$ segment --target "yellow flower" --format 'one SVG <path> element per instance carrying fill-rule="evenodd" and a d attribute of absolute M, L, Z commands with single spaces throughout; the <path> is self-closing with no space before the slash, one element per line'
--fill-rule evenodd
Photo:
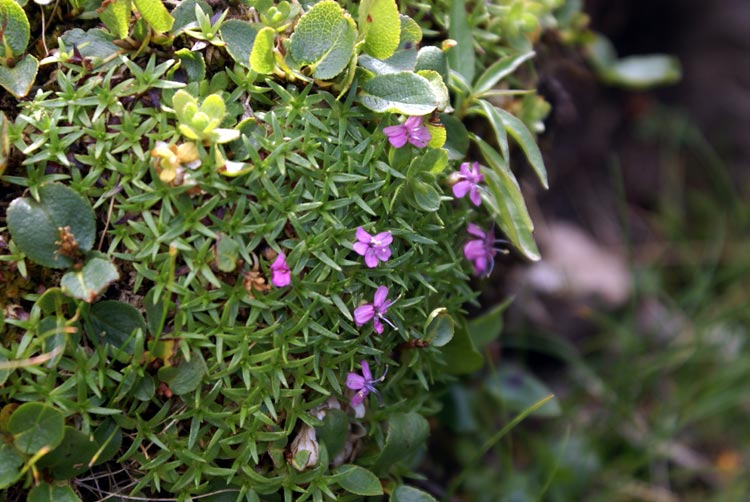
<path fill-rule="evenodd" d="M 162 182 L 178 185 L 182 184 L 184 178 L 185 168 L 195 169 L 200 165 L 199 152 L 195 143 L 189 142 L 178 145 L 157 141 L 155 146 L 150 155 L 155 158 L 154 162 L 154 166 Z"/>

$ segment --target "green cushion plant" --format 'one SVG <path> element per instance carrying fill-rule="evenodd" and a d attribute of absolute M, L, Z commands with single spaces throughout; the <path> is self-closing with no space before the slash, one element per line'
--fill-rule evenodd
<path fill-rule="evenodd" d="M 161 2 L 143 1 L 66 5 L 72 15 L 100 18 L 106 28 L 83 25 L 60 34 L 57 50 L 42 60 L 50 78 L 19 106 L 6 132 L 11 158 L 2 181 L 16 186 L 19 195 L 8 210 L 9 250 L 1 262 L 41 285 L 18 296 L 29 315 L 7 315 L 0 364 L 2 408 L 0 412 L 0 486 L 27 490 L 37 499 L 102 497 L 112 493 L 178 498 L 210 494 L 230 500 L 353 500 L 387 494 L 394 500 L 432 500 L 426 492 L 405 484 L 430 432 L 426 418 L 439 410 L 432 388 L 479 367 L 482 359 L 469 332 L 465 308 L 477 298 L 470 276 L 489 276 L 498 249 L 492 228 L 495 223 L 520 253 L 537 260 L 533 227 L 509 162 L 508 134 L 518 142 L 544 185 L 547 177 L 534 137 L 523 121 L 489 99 L 492 89 L 534 55 L 515 51 L 474 78 L 449 64 L 455 43 L 419 48 L 423 30 L 391 0 L 372 0 L 353 6 L 326 0 L 313 4 L 254 2 L 216 11 L 202 0 L 186 0 L 169 12 Z M 458 117 L 485 115 L 493 133 L 489 142 L 465 130 Z M 488 166 L 480 166 L 468 151 L 472 141 Z M 70 269 L 61 279 L 53 270 Z M 109 462 L 123 465 L 119 475 Z"/>

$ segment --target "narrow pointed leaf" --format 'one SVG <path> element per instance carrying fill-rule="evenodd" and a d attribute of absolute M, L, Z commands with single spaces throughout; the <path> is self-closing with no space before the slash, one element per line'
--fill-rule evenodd
<path fill-rule="evenodd" d="M 500 108 L 495 108 L 502 118 L 504 124 L 508 133 L 514 138 L 524 152 L 531 166 L 545 189 L 548 188 L 548 182 L 546 170 L 542 156 L 534 137 L 523 122 L 512 114 Z"/>
<path fill-rule="evenodd" d="M 477 80 L 474 89 L 474 94 L 480 94 L 493 88 L 498 82 L 514 72 L 519 66 L 536 55 L 534 51 L 530 51 L 518 55 L 514 54 L 502 58 L 488 68 Z"/>

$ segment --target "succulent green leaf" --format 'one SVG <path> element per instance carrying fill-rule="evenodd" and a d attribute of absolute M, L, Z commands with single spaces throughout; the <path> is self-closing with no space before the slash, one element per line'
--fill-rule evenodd
<path fill-rule="evenodd" d="M 404 50 L 409 49 L 416 50 L 416 46 L 422 39 L 423 33 L 419 24 L 410 17 L 402 14 L 399 15 L 400 21 L 400 33 L 399 48 Z"/>
<path fill-rule="evenodd" d="M 275 30 L 270 27 L 265 27 L 257 33 L 254 42 L 249 60 L 251 69 L 260 74 L 268 74 L 273 73 L 275 66 L 274 46 L 275 34 Z"/>
<path fill-rule="evenodd" d="M 483 362 L 483 358 L 474 345 L 473 341 L 469 335 L 465 321 L 461 321 L 455 326 L 453 339 L 441 349 L 446 365 L 446 371 L 451 374 L 458 375 L 471 373 L 481 368 Z"/>
<path fill-rule="evenodd" d="M 500 108 L 495 108 L 502 118 L 504 124 L 507 131 L 515 140 L 524 152 L 531 166 L 544 188 L 548 188 L 548 183 L 547 174 L 541 152 L 536 142 L 534 137 L 523 122 L 512 114 Z"/>
<path fill-rule="evenodd" d="M 445 84 L 443 79 L 439 73 L 433 70 L 420 70 L 415 73 L 420 76 L 424 77 L 429 83 L 436 99 L 436 109 L 441 112 L 444 111 L 450 107 L 450 100 L 448 88 Z"/>
<path fill-rule="evenodd" d="M 383 490 L 380 482 L 377 476 L 370 471 L 360 466 L 351 464 L 344 464 L 335 469 L 334 473 L 336 482 L 345 490 L 356 495 L 365 496 L 375 496 L 383 494 Z"/>
<path fill-rule="evenodd" d="M 477 80 L 474 86 L 474 93 L 479 94 L 486 92 L 493 88 L 497 83 L 511 74 L 522 64 L 535 56 L 535 51 L 529 51 L 519 54 L 512 54 L 502 58 L 490 66 Z"/>
<path fill-rule="evenodd" d="M 59 486 L 50 484 L 43 482 L 32 488 L 29 492 L 26 501 L 29 502 L 81 502 L 81 500 L 72 489 L 69 485 Z"/>
<path fill-rule="evenodd" d="M 105 343 L 128 354 L 132 354 L 134 350 L 133 334 L 138 330 L 146 334 L 146 325 L 139 311 L 131 305 L 123 302 L 107 300 L 93 305 L 85 318 L 86 334 L 90 341 L 96 346 Z"/>
<path fill-rule="evenodd" d="M 366 107 L 380 113 L 400 113 L 406 115 L 425 115 L 435 110 L 441 98 L 435 95 L 431 82 L 424 77 L 410 72 L 400 72 L 375 76 L 365 82 L 361 86 L 361 92 L 357 99 Z"/>
<path fill-rule="evenodd" d="M 400 485 L 391 493 L 390 502 L 437 502 L 436 499 L 429 494 L 423 491 L 413 487 L 405 485 Z"/>
<path fill-rule="evenodd" d="M 429 426 L 426 419 L 418 413 L 412 412 L 405 413 L 397 412 L 392 414 L 388 421 L 388 428 L 385 443 L 373 467 L 373 471 L 378 472 L 389 469 L 394 464 L 402 460 L 410 458 L 423 444 L 429 434 Z"/>
<path fill-rule="evenodd" d="M 21 474 L 20 469 L 23 463 L 23 459 L 16 449 L 11 445 L 0 439 L 0 489 L 3 489 L 15 483 Z"/>
<path fill-rule="evenodd" d="M 64 416 L 58 409 L 38 402 L 28 402 L 18 407 L 9 418 L 7 428 L 8 432 L 13 435 L 13 445 L 22 452 L 31 455 L 35 454 L 42 448 L 54 449 L 62 442 L 64 435 Z"/>
<path fill-rule="evenodd" d="M 223 23 L 221 29 L 221 35 L 226 45 L 226 49 L 230 56 L 239 64 L 250 69 L 250 57 L 252 53 L 255 39 L 258 33 L 258 29 L 250 23 L 235 19 L 230 19 Z"/>
<path fill-rule="evenodd" d="M 418 72 L 421 70 L 432 70 L 436 72 L 441 76 L 444 83 L 448 82 L 449 75 L 448 62 L 447 57 L 445 52 L 438 48 L 433 46 L 428 46 L 420 49 L 417 55 L 416 66 L 415 64 L 414 70 Z"/>
<path fill-rule="evenodd" d="M 0 0 L 0 27 L 2 27 L 2 34 L 0 37 L 0 57 L 10 58 L 20 55 L 25 51 L 29 41 L 30 35 L 30 24 L 23 8 L 14 0 Z"/>
<path fill-rule="evenodd" d="M 480 138 L 473 136 L 473 138 L 491 169 L 485 172 L 485 180 L 491 196 L 485 195 L 483 199 L 496 222 L 511 242 L 517 248 L 529 259 L 535 261 L 539 260 L 540 256 L 532 235 L 533 226 L 516 178 L 496 151 Z"/>
<path fill-rule="evenodd" d="M 358 25 L 360 32 L 364 32 L 364 52 L 378 59 L 386 59 L 393 55 L 399 44 L 401 24 L 399 13 L 395 0 L 363 0 L 360 4 L 359 10 Z"/>
<path fill-rule="evenodd" d="M 63 268 L 72 265 L 72 260 L 59 252 L 60 228 L 69 227 L 71 233 L 77 242 L 79 251 L 87 251 L 92 248 L 95 237 L 95 221 L 93 212 L 87 201 L 77 193 L 66 186 L 58 184 L 48 184 L 39 188 L 39 201 L 26 197 L 18 198 L 11 202 L 7 212 L 7 223 L 12 237 L 21 250 L 33 261 L 41 265 L 54 268 Z"/>
<path fill-rule="evenodd" d="M 440 193 L 430 184 L 415 177 L 409 179 L 408 182 L 409 193 L 411 197 L 410 202 L 419 209 L 429 212 L 434 212 L 439 210 L 441 201 Z"/>
<path fill-rule="evenodd" d="M 204 113 L 209 118 L 209 125 L 215 123 L 217 126 L 222 121 L 226 112 L 226 106 L 222 97 L 218 94 L 212 94 L 207 96 L 201 105 L 200 112 Z"/>
<path fill-rule="evenodd" d="M 39 63 L 36 58 L 30 55 L 25 55 L 13 68 L 0 65 L 0 87 L 4 88 L 14 96 L 19 99 L 26 96 L 30 90 L 36 78 Z"/>
<path fill-rule="evenodd" d="M 100 19 L 104 24 L 113 34 L 122 39 L 127 36 L 129 32 L 131 11 L 131 4 L 130 0 L 111 0 L 103 10 L 98 11 Z"/>
<path fill-rule="evenodd" d="M 465 0 L 451 0 L 450 5 L 449 17 L 450 21 L 449 30 L 449 37 L 457 42 L 457 45 L 448 51 L 448 59 L 450 67 L 462 76 L 466 82 L 472 82 L 475 74 L 475 55 L 473 43 L 473 37 L 471 27 L 469 26 Z"/>
<path fill-rule="evenodd" d="M 291 38 L 290 50 L 291 56 L 295 62 L 301 66 L 309 66 L 315 78 L 324 80 L 334 78 L 347 67 L 354 52 L 354 48 L 357 32 L 353 19 L 334 0 L 324 0 L 314 5 L 306 14 L 301 17 Z"/>
<path fill-rule="evenodd" d="M 235 270 L 239 257 L 239 244 L 231 236 L 224 234 L 220 234 L 215 247 L 216 261 L 217 267 L 224 272 L 231 272 Z"/>
<path fill-rule="evenodd" d="M 520 412 L 530 407 L 552 393 L 547 386 L 534 376 L 520 367 L 508 365 L 503 366 L 488 376 L 485 385 L 486 390 L 503 404 L 509 412 Z M 561 410 L 558 399 L 553 397 L 530 415 L 544 417 L 551 417 L 560 416 Z"/>
<path fill-rule="evenodd" d="M 181 395 L 195 390 L 200 384 L 205 373 L 204 364 L 198 355 L 193 354 L 190 361 L 182 361 L 178 366 L 164 367 L 160 368 L 158 372 L 159 380 L 168 384 L 171 391 L 176 395 Z"/>
<path fill-rule="evenodd" d="M 162 33 L 169 32 L 175 20 L 166 8 L 161 0 L 133 0 L 137 8 L 141 15 L 155 31 Z"/>
<path fill-rule="evenodd" d="M 441 307 L 432 311 L 428 317 L 425 328 L 424 339 L 429 342 L 432 346 L 441 347 L 449 343 L 453 338 L 455 327 L 455 323 L 451 317 L 447 312 L 447 309 Z"/>
<path fill-rule="evenodd" d="M 95 300 L 97 296 L 104 292 L 108 286 L 119 278 L 119 274 L 115 266 L 108 259 L 100 257 L 90 257 L 80 270 L 73 270 L 66 273 L 61 280 L 61 287 L 64 292 L 75 298 L 91 303 Z"/>

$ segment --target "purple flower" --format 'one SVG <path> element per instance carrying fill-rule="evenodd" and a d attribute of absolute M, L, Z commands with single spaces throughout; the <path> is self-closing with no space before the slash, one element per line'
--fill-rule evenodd
<path fill-rule="evenodd" d="M 494 246 L 495 242 L 494 235 L 491 230 L 486 233 L 477 225 L 470 223 L 466 229 L 469 234 L 480 238 L 468 241 L 464 246 L 463 251 L 466 258 L 473 263 L 475 275 L 480 276 L 489 276 L 492 271 L 494 264 L 494 257 L 498 251 Z"/>
<path fill-rule="evenodd" d="M 404 124 L 386 127 L 383 130 L 392 146 L 396 148 L 401 148 L 408 142 L 419 148 L 425 148 L 431 139 L 431 135 L 427 128 L 423 125 L 423 119 L 419 116 L 410 116 Z"/>
<path fill-rule="evenodd" d="M 291 272 L 286 262 L 286 258 L 284 253 L 280 252 L 270 268 L 272 273 L 272 284 L 277 287 L 283 287 L 288 286 L 291 282 Z"/>
<path fill-rule="evenodd" d="M 454 196 L 458 198 L 463 198 L 468 192 L 471 202 L 476 206 L 480 206 L 481 200 L 478 184 L 484 181 L 484 177 L 480 171 L 478 162 L 471 163 L 465 162 L 460 165 L 460 171 L 455 173 L 455 177 L 458 181 L 454 184 L 452 188 Z"/>
<path fill-rule="evenodd" d="M 387 261 L 391 255 L 391 251 L 389 246 L 393 240 L 392 234 L 388 231 L 379 233 L 374 236 L 371 235 L 360 226 L 356 231 L 356 236 L 358 241 L 354 243 L 353 248 L 357 254 L 364 256 L 367 267 L 372 268 L 376 267 L 379 261 Z"/>
<path fill-rule="evenodd" d="M 362 375 L 350 372 L 347 376 L 346 385 L 349 389 L 357 391 L 351 399 L 351 405 L 354 407 L 361 405 L 367 395 L 371 392 L 381 397 L 375 387 L 375 384 L 383 381 L 387 373 L 387 367 L 385 373 L 379 378 L 373 379 L 368 363 L 365 361 L 361 361 Z"/>
<path fill-rule="evenodd" d="M 361 305 L 354 310 L 354 320 L 357 327 L 361 326 L 372 320 L 375 332 L 381 334 L 384 329 L 382 322 L 383 321 L 396 330 L 394 325 L 385 317 L 388 309 L 394 302 L 390 300 L 387 300 L 388 290 L 387 286 L 381 286 L 376 289 L 373 303 Z"/>

